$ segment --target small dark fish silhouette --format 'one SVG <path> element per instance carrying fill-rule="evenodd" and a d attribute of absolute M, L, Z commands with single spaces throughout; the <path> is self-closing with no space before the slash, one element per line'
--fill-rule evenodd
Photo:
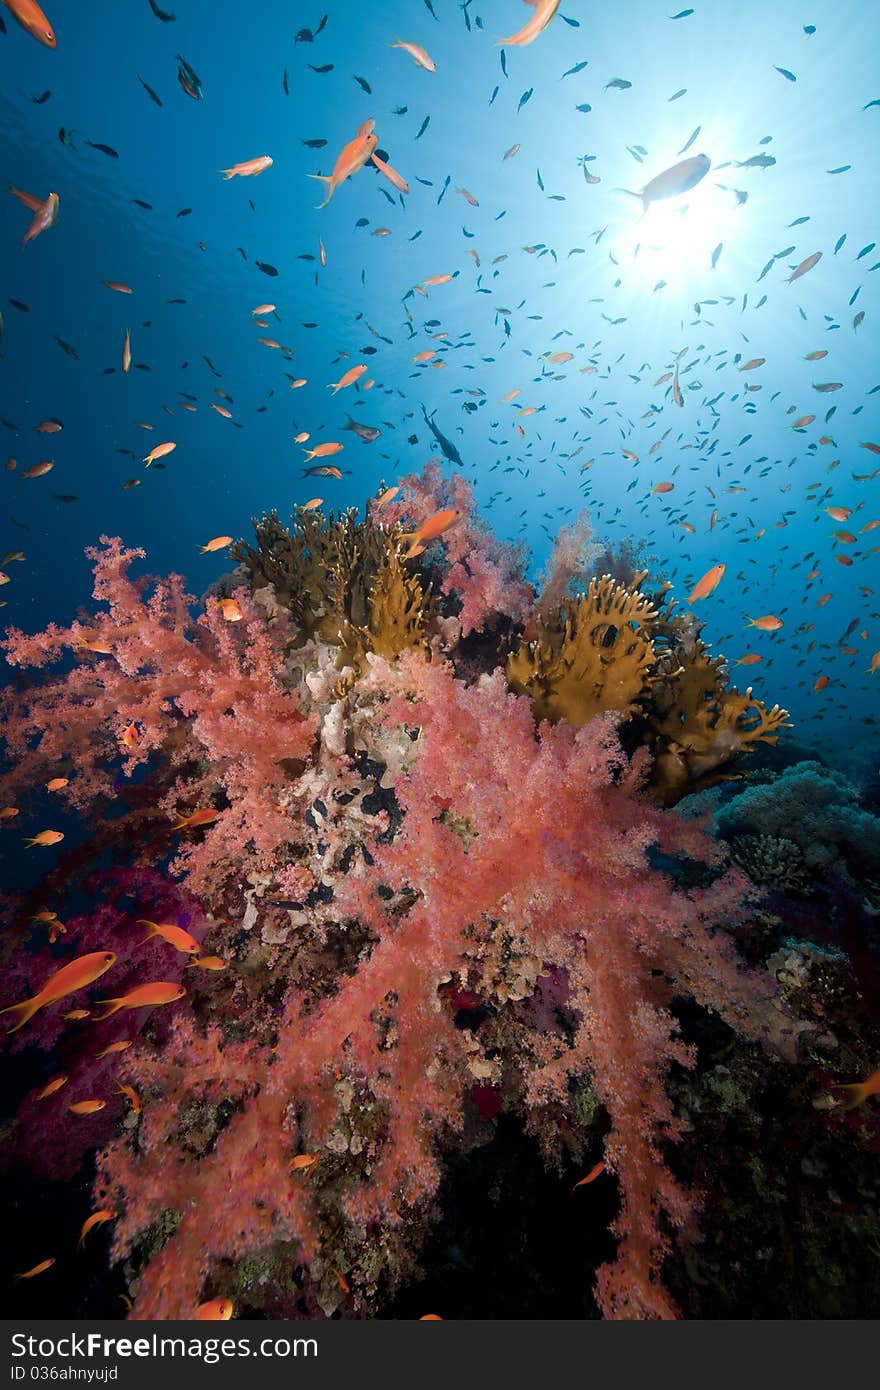
<path fill-rule="evenodd" d="M 79 500 L 79 496 L 74 494 L 53 494 L 55 499 L 63 503 L 72 503 Z"/>
<path fill-rule="evenodd" d="M 797 78 L 793 73 L 786 69 L 776 66 L 775 69 L 778 72 L 790 82 L 796 82 Z"/>
<path fill-rule="evenodd" d="M 86 145 L 105 154 L 106 155 L 113 158 L 119 158 L 119 154 L 114 148 L 102 143 L 85 140 Z"/>
<path fill-rule="evenodd" d="M 362 77 L 355 75 L 354 81 L 355 80 L 367 94 L 372 95 L 372 89 L 367 80 Z"/>
<path fill-rule="evenodd" d="M 524 106 L 530 99 L 533 94 L 533 88 L 528 88 L 522 95 L 518 103 L 517 110 L 518 114 Z"/>
<path fill-rule="evenodd" d="M 131 201 L 142 208 L 148 210 L 153 210 L 153 205 L 152 205 L 145 201 L 134 197 Z"/>
<path fill-rule="evenodd" d="M 155 104 L 162 108 L 163 104 L 161 99 L 154 90 L 138 73 L 137 76 L 139 81 Z"/>
<path fill-rule="evenodd" d="M 154 0 L 148 0 L 152 12 L 156 18 L 163 22 L 173 22 L 176 18 L 175 14 L 161 10 Z"/>
<path fill-rule="evenodd" d="M 321 75 L 326 74 L 334 70 L 334 64 L 329 63 L 321 66 L 315 66 L 308 63 L 308 67 L 317 74 Z M 356 79 L 360 81 L 362 79 Z"/>
<path fill-rule="evenodd" d="M 182 209 L 177 212 L 176 217 L 181 218 L 191 214 L 192 212 L 192 208 L 188 207 Z"/>
<path fill-rule="evenodd" d="M 22 312 L 30 312 L 29 306 L 25 303 L 19 300 L 13 298 L 9 298 L 8 301 L 12 306 Z"/>
<path fill-rule="evenodd" d="M 44 104 L 51 97 L 51 90 L 47 90 L 39 96 L 30 98 L 31 102 L 35 104 Z"/>
<path fill-rule="evenodd" d="M 423 135 L 427 129 L 430 122 L 430 114 L 424 118 L 424 119 L 415 137 L 413 138 L 418 139 Z"/>
<path fill-rule="evenodd" d="M 58 133 L 59 139 L 64 146 L 69 149 L 73 150 L 77 149 L 72 138 L 73 132 L 61 127 Z"/>
<path fill-rule="evenodd" d="M 285 95 L 289 95 L 288 72 L 285 67 L 283 74 L 282 85 Z"/>
<path fill-rule="evenodd" d="M 316 138 L 314 139 L 308 139 L 300 141 L 308 148 L 317 149 L 325 147 L 327 144 L 327 140 L 322 138 Z"/>
<path fill-rule="evenodd" d="M 79 355 L 76 349 L 70 344 L 58 336 L 54 334 L 54 340 L 62 349 L 67 355 L 76 360 L 79 360 Z"/>
<path fill-rule="evenodd" d="M 562 78 L 579 73 L 588 65 L 588 61 L 585 60 L 578 63 L 563 73 Z"/>
<path fill-rule="evenodd" d="M 623 90 L 628 89 L 632 87 L 632 83 L 626 79 L 614 78 L 606 84 L 605 90 L 612 88 Z"/>

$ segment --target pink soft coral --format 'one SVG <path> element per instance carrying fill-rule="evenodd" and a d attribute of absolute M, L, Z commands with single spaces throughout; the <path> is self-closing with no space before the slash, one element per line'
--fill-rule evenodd
<path fill-rule="evenodd" d="M 438 511 L 450 508 L 464 513 L 462 520 L 444 534 L 441 541 L 445 551 L 445 566 L 440 589 L 445 596 L 456 592 L 461 602 L 460 622 L 462 634 L 479 633 L 501 617 L 517 622 L 522 621 L 534 597 L 534 590 L 523 578 L 524 556 L 516 546 L 499 542 L 476 517 L 472 486 L 459 474 L 445 476 L 437 463 L 429 463 L 420 474 L 410 474 L 403 481 L 403 498 L 387 505 L 374 515 L 388 523 L 403 522 L 414 529 Z"/>
<path fill-rule="evenodd" d="M 680 1133 L 662 1084 L 671 1061 L 691 1065 L 694 1059 L 679 1039 L 669 1005 L 675 991 L 685 991 L 749 1036 L 757 1036 L 753 1017 L 758 981 L 742 970 L 728 941 L 711 928 L 738 920 L 749 905 L 747 881 L 728 873 L 710 888 L 687 893 L 648 862 L 650 847 L 716 864 L 720 853 L 702 828 L 659 810 L 638 796 L 638 765 L 627 768 L 616 740 L 612 718 L 600 718 L 576 732 L 565 725 L 534 727 L 528 700 L 510 695 L 499 671 L 469 687 L 455 680 L 448 666 L 405 658 L 393 669 L 374 663 L 374 686 L 391 696 L 387 717 L 420 727 L 421 756 L 395 790 L 405 813 L 402 836 L 383 853 L 382 873 L 420 893 L 412 912 L 429 940 L 461 948 L 470 923 L 512 923 L 546 967 L 563 967 L 568 979 L 568 1003 L 580 1019 L 571 1043 L 546 1037 L 522 1059 L 527 1106 L 535 1113 L 552 1098 L 564 1102 L 568 1080 L 587 1071 L 613 1122 L 605 1157 L 620 1183 L 622 1206 L 615 1228 L 620 1237 L 617 1263 L 598 1272 L 598 1297 L 607 1316 L 669 1316 L 675 1313 L 657 1277 L 668 1244 L 661 1232 L 660 1213 L 681 1226 L 692 1210 L 693 1200 L 675 1184 L 659 1148 Z"/>
<path fill-rule="evenodd" d="M 125 549 L 119 540 L 102 537 L 101 547 L 86 551 L 95 563 L 94 597 L 107 607 L 63 630 L 54 624 L 34 637 L 10 628 L 1 642 L 10 665 L 42 667 L 74 654 L 77 664 L 25 692 L 7 690 L 2 705 L 8 771 L 0 781 L 0 794 L 6 802 L 22 797 L 73 759 L 74 773 L 59 797 L 80 813 L 114 805 L 119 765 L 128 777 L 152 759 L 175 774 L 155 812 L 169 818 L 214 805 L 221 814 L 199 840 L 182 841 L 173 867 L 197 894 L 217 887 L 224 874 L 252 862 L 266 870 L 291 837 L 294 825 L 277 801 L 290 780 L 290 764 L 310 757 L 317 724 L 300 712 L 297 699 L 278 682 L 287 633 L 281 618 L 271 627 L 243 589 L 236 595 L 245 618 L 234 624 L 226 622 L 216 601 L 195 619 L 181 577 L 133 579 L 128 571 L 144 551 Z M 133 747 L 122 744 L 121 735 L 133 723 L 139 737 Z"/>

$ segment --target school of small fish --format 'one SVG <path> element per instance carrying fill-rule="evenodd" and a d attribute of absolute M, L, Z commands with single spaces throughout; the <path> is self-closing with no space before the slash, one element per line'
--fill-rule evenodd
<path fill-rule="evenodd" d="M 6 149 L 7 193 L 1 211 L 24 261 L 41 256 L 41 275 L 74 281 L 63 208 L 100 154 L 129 181 L 153 177 L 155 202 L 125 195 L 137 214 L 104 201 L 101 215 L 118 217 L 116 261 L 95 284 L 80 286 L 83 302 L 102 297 L 106 391 L 125 391 L 131 430 L 155 431 L 158 412 L 174 419 L 144 456 L 128 434 L 112 447 L 143 472 L 116 485 L 122 492 L 160 484 L 162 473 L 209 449 L 219 478 L 229 429 L 246 429 L 246 412 L 295 402 L 299 418 L 278 427 L 285 490 L 315 476 L 334 483 L 382 458 L 363 490 L 384 479 L 378 509 L 399 491 L 385 476 L 423 464 L 425 448 L 469 472 L 502 531 L 521 534 L 536 524 L 549 542 L 586 501 L 598 534 L 634 534 L 634 522 L 682 599 L 704 619 L 719 596 L 735 596 L 740 628 L 713 638 L 734 644 L 730 662 L 770 670 L 780 650 L 799 669 L 803 708 L 843 727 L 854 690 L 871 692 L 880 670 L 880 612 L 875 606 L 880 519 L 880 382 L 856 396 L 848 385 L 839 343 L 862 330 L 879 241 L 818 240 L 809 209 L 850 178 L 876 184 L 876 172 L 844 163 L 825 170 L 805 161 L 788 185 L 803 198 L 771 232 L 790 243 L 752 266 L 737 255 L 738 231 L 776 178 L 772 135 L 742 146 L 720 143 L 712 113 L 686 107 L 688 92 L 655 71 L 657 106 L 675 103 L 682 131 L 666 148 L 627 125 L 626 104 L 637 77 L 596 71 L 588 54 L 597 12 L 554 0 L 530 0 L 528 17 L 514 0 L 492 5 L 492 26 L 468 0 L 443 15 L 425 0 L 403 36 L 389 32 L 358 56 L 365 75 L 341 72 L 333 47 L 346 22 L 340 6 L 310 28 L 277 34 L 278 86 L 306 132 L 279 131 L 271 154 L 230 147 L 212 167 L 192 169 L 192 207 L 162 209 L 158 170 L 128 166 L 124 150 L 62 125 L 53 144 L 54 189 L 29 177 L 26 155 Z M 197 312 L 166 276 L 139 284 L 128 216 L 161 217 L 226 276 L 228 315 L 243 357 L 259 352 L 266 397 L 254 407 L 206 339 L 198 363 L 183 362 L 174 395 L 158 394 L 148 377 L 161 354 L 177 357 L 175 336 L 147 351 L 153 321 L 171 305 Z M 663 360 L 643 360 L 631 308 L 672 298 L 668 278 L 632 291 L 664 208 L 686 228 L 709 189 L 725 194 L 727 230 L 692 273 L 714 275 L 718 293 L 695 299 L 684 275 L 665 321 L 671 344 Z M 6 465 L 8 490 L 63 468 L 71 434 L 48 401 L 31 419 L 25 402 L 5 402 L 0 422 L 18 442 Z M 164 74 L 130 51 L 130 100 L 164 110 L 174 101 L 206 122 L 219 93 L 168 40 Z M 238 209 L 288 219 L 289 262 L 280 266 L 219 242 L 223 230 L 197 206 L 209 179 Z M 6 45 L 35 41 L 45 49 L 46 89 L 25 99 L 42 109 L 53 99 L 50 76 L 80 18 L 59 4 L 58 33 L 36 0 L 1 0 L 17 27 L 0 26 Z M 94 952 L 60 966 L 35 996 L 7 1006 L 17 1031 L 36 1013 L 88 988 L 114 966 L 113 952 Z M 125 1010 L 174 1006 L 187 988 L 160 979 L 67 1014 L 93 1023 Z M 795 29 L 782 66 L 767 62 L 766 81 L 792 102 L 819 49 L 816 25 Z M 39 378 L 66 370 L 80 393 L 91 390 L 79 348 L 46 322 Z M 595 153 L 571 155 L 567 180 L 558 184 L 558 158 L 517 126 L 545 102 L 548 144 L 590 146 L 590 117 L 606 112 Z M 193 969 L 222 971 L 228 962 L 202 954 L 196 937 L 174 925 L 142 919 L 148 941 L 187 956 Z M 337 349 L 328 363 L 310 347 L 306 294 L 328 288 Z M 404 537 L 409 561 L 458 523 L 461 514 L 447 509 Z M 542 239 L 520 246 L 507 237 L 502 187 L 512 203 L 534 198 L 527 221 Z M 454 55 L 463 43 L 479 46 L 485 92 L 463 91 Z M 26 554 L 11 548 L 0 560 L 4 605 L 26 587 Z M 324 192 L 318 206 L 284 154 L 293 142 L 306 148 Z M 71 1086 L 70 1112 L 87 1120 L 108 1098 L 75 1095 L 75 1077 L 56 1076 L 35 1099 Z M 381 280 L 386 317 L 376 327 L 358 306 L 368 267 L 371 281 Z M 848 300 L 828 299 L 828 271 L 849 256 L 852 284 Z M 32 310 L 8 294 L 14 322 L 0 324 L 4 354 L 17 352 L 16 327 Z M 791 554 L 784 534 L 793 517 L 815 527 L 812 548 Z M 61 830 L 32 827 L 24 846 L 46 852 L 65 838 Z M 206 806 L 176 820 L 174 835 L 209 825 L 219 813 Z M 854 92 L 852 119 L 879 120 L 880 97 Z M 234 535 L 204 532 L 198 553 L 223 559 Z M 440 95 L 451 101 L 461 125 L 437 143 Z M 233 1301 L 215 1298 L 192 1313 L 201 1320 L 231 1318 Z M 878 1094 L 878 1072 L 848 1088 L 853 1107 Z M 677 31 L 700 24 L 698 6 L 664 17 Z M 299 1154 L 290 1173 L 307 1182 L 321 1155 Z M 79 1240 L 118 1215 L 108 1207 L 86 1217 Z M 121 718 L 118 738 L 129 749 L 142 737 L 135 721 Z M 272 302 L 256 302 L 253 273 L 272 279 Z M 620 407 L 619 382 L 642 399 L 640 415 Z M 446 237 L 442 258 L 421 253 L 421 236 Z M 37 916 L 54 940 L 66 930 L 48 908 Z M 179 17 L 148 0 L 149 15 L 170 29 Z M 217 604 L 230 625 L 244 617 L 234 598 Z M 725 448 L 718 427 L 736 419 L 737 444 Z M 598 495 L 603 474 L 616 483 L 616 505 Z M 538 81 L 550 60 L 561 99 Z M 56 1263 L 53 1255 L 16 1277 L 30 1280 Z M 131 1087 L 117 1086 L 136 1113 L 143 1103 Z M 105 442 L 95 445 L 95 466 L 109 469 Z M 605 1169 L 600 1160 L 575 1187 L 591 1184 Z M 504 104 L 514 70 L 524 89 Z M 779 315 L 775 327 L 759 312 L 769 303 Z M 234 308 L 233 271 L 246 307 Z M 12 826 L 18 808 L 5 807 L 0 822 Z M 325 504 L 303 493 L 303 512 Z M 626 179 L 627 156 L 644 172 Z M 775 383 L 797 379 L 797 395 Z"/>

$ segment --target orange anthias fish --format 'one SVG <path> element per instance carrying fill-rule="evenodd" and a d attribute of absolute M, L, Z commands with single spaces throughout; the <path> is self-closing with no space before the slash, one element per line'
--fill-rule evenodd
<path fill-rule="evenodd" d="M 107 950 L 85 954 L 68 963 L 52 975 L 35 996 L 0 1010 L 0 1013 L 19 1011 L 20 1020 L 9 1032 L 15 1032 L 27 1022 L 38 1010 L 67 996 L 91 984 L 102 976 L 117 960 L 116 954 Z"/>
<path fill-rule="evenodd" d="M 128 1009 L 157 1006 L 174 1002 L 185 996 L 187 991 L 184 987 L 176 982 L 158 981 L 141 985 L 136 987 L 123 996 L 98 1001 L 99 1004 L 109 1006 L 106 1013 L 96 1017 L 96 1021 L 103 1021 L 122 1009 Z"/>
<path fill-rule="evenodd" d="M 67 1107 L 69 1112 L 73 1114 L 85 1116 L 94 1114 L 105 1108 L 106 1101 L 99 1099 L 88 1099 L 73 1103 Z"/>
<path fill-rule="evenodd" d="M 436 513 L 425 521 L 416 531 L 403 534 L 402 538 L 411 542 L 409 549 L 404 558 L 412 558 L 423 550 L 426 544 L 438 538 L 462 519 L 464 512 L 454 509 L 445 509 Z"/>
<path fill-rule="evenodd" d="M 777 631 L 783 627 L 783 621 L 774 615 L 765 615 L 756 619 L 747 619 L 747 626 L 755 626 L 759 631 L 769 632 L 773 632 Z"/>
<path fill-rule="evenodd" d="M 59 195 L 53 192 L 49 194 L 46 200 L 41 200 L 34 196 L 11 185 L 8 191 L 27 207 L 35 215 L 23 239 L 25 245 L 43 231 L 54 225 L 57 220 L 60 204 Z"/>
<path fill-rule="evenodd" d="M 706 572 L 697 583 L 687 601 L 690 604 L 711 594 L 723 578 L 726 571 L 725 563 L 719 563 Z"/>
<path fill-rule="evenodd" d="M 228 962 L 216 955 L 209 956 L 197 956 L 192 958 L 188 964 L 196 968 L 209 971 L 217 972 L 225 970 L 228 966 Z"/>
<path fill-rule="evenodd" d="M 840 1084 L 838 1088 L 847 1091 L 850 1098 L 844 1108 L 851 1109 L 860 1105 L 871 1096 L 880 1094 L 880 1066 L 863 1081 L 858 1083 Z"/>
<path fill-rule="evenodd" d="M 605 1165 L 604 1161 L 598 1161 L 591 1169 L 586 1176 L 573 1185 L 572 1192 L 580 1187 L 591 1183 L 605 1171 Z"/>
<path fill-rule="evenodd" d="M 355 383 L 367 372 L 368 368 L 366 364 L 359 364 L 347 370 L 344 374 L 337 382 L 332 383 L 328 383 L 328 388 L 333 390 L 334 395 L 340 390 Z"/>
<path fill-rule="evenodd" d="M 124 373 L 128 373 L 130 369 L 132 360 L 131 349 L 131 337 L 130 330 L 126 327 L 123 346 L 122 357 L 122 369 Z"/>
<path fill-rule="evenodd" d="M 238 602 L 233 598 L 226 598 L 217 601 L 217 607 L 225 621 L 230 622 L 237 622 L 243 620 L 244 614 Z"/>
<path fill-rule="evenodd" d="M 196 1309 L 195 1320 L 231 1320 L 234 1306 L 232 1300 L 227 1298 L 217 1298 L 199 1305 Z"/>
<path fill-rule="evenodd" d="M 50 48 L 56 48 L 56 38 L 53 30 L 45 14 L 35 0 L 2 0 L 21 26 L 41 43 Z"/>
<path fill-rule="evenodd" d="M 222 549 L 233 543 L 233 537 L 226 535 L 213 538 L 206 544 L 199 547 L 201 553 L 212 553 Z"/>
<path fill-rule="evenodd" d="M 374 134 L 375 120 L 369 119 L 360 126 L 354 139 L 344 146 L 337 159 L 332 175 L 308 175 L 329 185 L 327 196 L 317 209 L 323 208 L 328 204 L 337 188 L 343 181 L 358 172 L 372 155 L 378 144 L 378 137 Z"/>
<path fill-rule="evenodd" d="M 83 1224 L 78 1243 L 78 1247 L 82 1245 L 89 1231 L 100 1225 L 117 1218 L 118 1212 L 111 1209 L 102 1209 L 92 1214 Z"/>
<path fill-rule="evenodd" d="M 314 458 L 322 458 L 334 455 L 343 450 L 344 446 L 341 442 L 332 441 L 328 441 L 317 445 L 314 449 L 306 451 L 304 458 L 306 462 Z"/>
<path fill-rule="evenodd" d="M 237 176 L 254 176 L 260 174 L 273 165 L 273 158 L 265 155 L 236 164 L 228 168 L 219 170 L 227 181 Z"/>
<path fill-rule="evenodd" d="M 219 812 L 212 807 L 199 809 L 185 817 L 178 816 L 178 820 L 172 827 L 172 831 L 176 832 L 186 828 L 198 828 L 212 823 L 219 817 Z"/>
<path fill-rule="evenodd" d="M 512 36 L 498 40 L 500 44 L 515 46 L 525 46 L 533 42 L 547 26 L 557 11 L 562 0 L 526 0 L 534 5 L 535 12 L 532 18 L 522 29 Z"/>
<path fill-rule="evenodd" d="M 427 71 L 432 73 L 436 72 L 436 65 L 424 48 L 415 43 L 397 40 L 389 47 L 402 49 L 407 52 L 420 67 Z"/>
<path fill-rule="evenodd" d="M 51 1257 L 44 1260 L 25 1272 L 14 1275 L 16 1280 L 22 1280 L 29 1279 L 45 1271 L 54 1265 L 55 1261 L 55 1257 Z"/>
<path fill-rule="evenodd" d="M 159 924 L 147 919 L 137 919 L 138 924 L 147 925 L 150 930 L 137 945 L 141 945 L 157 937 L 173 947 L 181 953 L 198 954 L 201 948 L 197 940 L 188 932 L 182 928 L 173 924 Z"/>
<path fill-rule="evenodd" d="M 47 1098 L 54 1094 L 59 1090 L 67 1083 L 68 1079 L 67 1075 L 59 1075 L 54 1078 L 45 1085 L 35 1096 L 35 1100 L 39 1101 Z"/>
<path fill-rule="evenodd" d="M 26 838 L 25 843 L 28 847 L 39 846 L 47 847 L 55 845 L 65 838 L 63 832 L 51 830 L 43 830 L 33 837 Z"/>
<path fill-rule="evenodd" d="M 407 182 L 400 173 L 374 153 L 371 156 L 371 161 L 384 177 L 401 193 L 408 194 L 410 190 Z"/>
<path fill-rule="evenodd" d="M 156 460 L 166 456 L 175 450 L 177 446 L 175 442 L 169 441 L 156 446 L 151 451 L 143 460 L 147 467 Z"/>
<path fill-rule="evenodd" d="M 293 1172 L 299 1172 L 301 1171 L 310 1172 L 320 1157 L 319 1153 L 297 1155 L 293 1158 L 288 1165 L 289 1170 Z"/>

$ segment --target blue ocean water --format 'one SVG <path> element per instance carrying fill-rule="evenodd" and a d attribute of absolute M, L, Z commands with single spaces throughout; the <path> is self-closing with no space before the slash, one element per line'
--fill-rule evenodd
<path fill-rule="evenodd" d="M 672 578 L 682 602 L 709 566 L 726 563 L 724 582 L 696 608 L 716 652 L 761 655 L 739 683 L 790 709 L 798 741 L 823 748 L 833 762 L 876 774 L 875 681 L 867 668 L 880 643 L 876 533 L 863 529 L 880 515 L 880 459 L 861 445 L 880 442 L 876 324 L 880 11 L 848 0 L 699 0 L 690 8 L 648 0 L 601 6 L 570 0 L 529 47 L 498 45 L 533 13 L 515 0 L 393 0 L 377 5 L 168 0 L 162 21 L 146 0 L 56 0 L 48 6 L 58 48 L 39 45 L 4 7 L 0 49 L 4 179 L 40 199 L 59 193 L 60 220 L 22 249 L 31 214 L 14 196 L 0 203 L 2 452 L 18 464 L 4 474 L 0 550 L 27 556 L 5 564 L 4 620 L 28 630 L 68 618 L 90 593 L 84 547 L 107 533 L 144 548 L 152 571 L 182 571 L 197 594 L 229 566 L 223 554 L 200 556 L 197 547 L 218 534 L 248 535 L 250 517 L 321 495 L 329 507 L 357 504 L 437 453 L 422 406 L 456 447 L 486 516 L 501 536 L 527 541 L 539 572 L 560 525 L 587 505 L 598 537 L 643 539 L 654 573 Z M 338 188 L 327 208 L 309 174 L 330 173 L 340 150 L 371 117 L 381 150 L 410 187 L 405 197 L 369 165 Z M 696 189 L 648 209 L 616 189 L 638 190 L 680 159 L 704 151 L 713 167 Z M 344 443 L 342 480 L 303 478 L 299 432 Z M 218 170 L 266 154 L 275 162 L 262 176 L 224 180 Z M 327 384 L 361 361 L 376 385 L 330 393 Z M 340 431 L 348 414 L 382 431 L 372 444 Z M 165 440 L 177 443 L 164 468 L 144 468 L 143 455 Z M 178 54 L 199 76 L 201 100 L 181 89 Z M 422 44 L 437 66 L 425 72 L 394 40 Z M 777 634 L 746 628 L 747 617 L 780 616 Z M 668 378 L 678 357 L 683 406 L 674 405 Z M 267 330 L 253 326 L 252 308 L 273 302 Z M 124 330 L 131 329 L 133 368 L 120 370 Z M 50 458 L 52 472 L 23 480 L 23 471 Z M 792 284 L 793 270 L 818 251 L 822 258 Z M 35 432 L 47 418 L 64 422 L 58 434 Z M 105 279 L 132 287 L 131 297 L 105 288 Z M 852 509 L 841 524 L 825 508 Z"/>

